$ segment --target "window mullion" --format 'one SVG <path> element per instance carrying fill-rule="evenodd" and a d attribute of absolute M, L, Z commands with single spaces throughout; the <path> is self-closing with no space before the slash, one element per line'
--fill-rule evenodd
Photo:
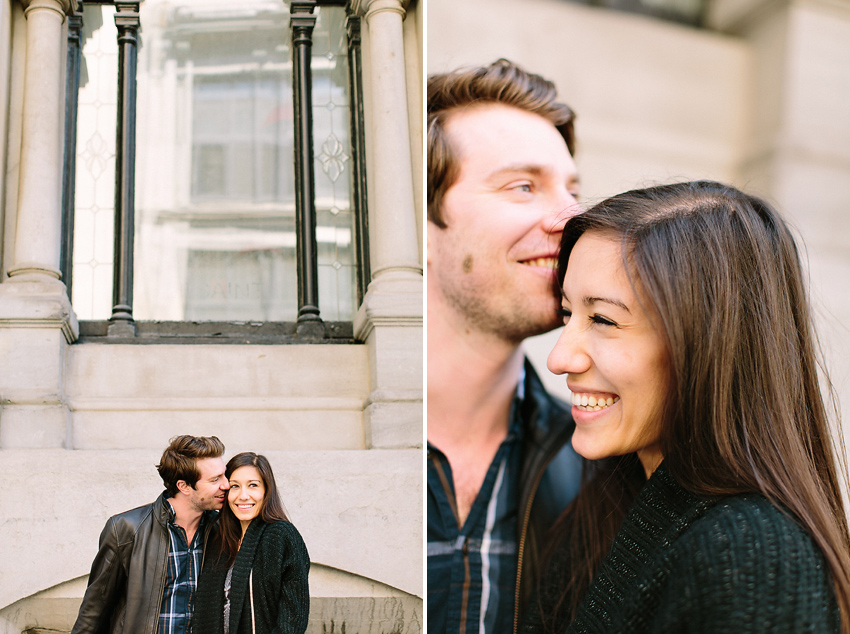
<path fill-rule="evenodd" d="M 313 30 L 317 19 L 313 12 L 317 4 L 315 0 L 293 0 L 290 5 L 293 73 L 293 100 L 296 180 L 295 188 L 296 238 L 298 290 L 298 305 L 297 329 L 299 336 L 320 338 L 324 336 L 324 326 L 320 316 L 318 302 L 318 253 L 316 235 L 315 184 L 313 150 L 311 53 Z"/>
<path fill-rule="evenodd" d="M 70 300 L 72 296 L 73 243 L 74 235 L 76 167 L 77 121 L 82 45 L 81 36 L 83 21 L 82 5 L 68 18 L 68 47 L 66 65 L 65 130 L 61 233 L 60 270 Z"/>
<path fill-rule="evenodd" d="M 352 167 L 352 186 L 351 193 L 355 224 L 355 255 L 358 266 L 358 301 L 362 303 L 370 280 L 370 271 L 368 241 L 368 225 L 365 158 L 365 141 L 362 82 L 361 77 L 362 66 L 361 49 L 360 18 L 349 14 L 347 21 L 350 103 L 350 116 Z"/>
<path fill-rule="evenodd" d="M 132 335 L 136 333 L 132 314 L 133 292 L 133 261 L 135 218 L 135 164 L 136 84 L 140 1 L 115 0 L 116 11 L 115 20 L 119 50 L 117 125 L 116 140 L 115 201 L 113 304 L 109 335 Z"/>

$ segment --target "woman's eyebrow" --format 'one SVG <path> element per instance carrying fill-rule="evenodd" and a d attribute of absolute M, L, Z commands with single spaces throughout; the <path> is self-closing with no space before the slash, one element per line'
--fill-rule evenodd
<path fill-rule="evenodd" d="M 584 305 L 589 307 L 595 303 L 607 303 L 618 307 L 631 314 L 630 310 L 626 304 L 619 300 L 611 298 L 587 296 L 582 299 Z"/>

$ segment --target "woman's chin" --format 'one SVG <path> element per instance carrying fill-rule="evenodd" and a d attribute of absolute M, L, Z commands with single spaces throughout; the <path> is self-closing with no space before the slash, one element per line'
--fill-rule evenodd
<path fill-rule="evenodd" d="M 606 451 L 587 439 L 583 438 L 581 434 L 577 430 L 573 435 L 572 442 L 573 448 L 579 455 L 588 460 L 597 460 L 609 457 L 614 454 Z"/>

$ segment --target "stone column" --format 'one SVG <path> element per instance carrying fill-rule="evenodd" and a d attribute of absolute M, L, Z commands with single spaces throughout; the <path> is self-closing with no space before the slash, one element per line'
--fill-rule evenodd
<path fill-rule="evenodd" d="M 64 100 L 63 69 L 65 65 L 66 38 L 62 25 L 67 14 L 76 10 L 77 0 L 21 0 L 26 20 L 26 67 L 23 85 L 23 101 L 20 170 L 17 209 L 6 209 L 17 214 L 14 261 L 9 271 L 9 279 L 0 284 L 0 366 L 4 369 L 0 376 L 0 447 L 61 447 L 65 445 L 69 412 L 63 397 L 63 374 L 65 347 L 78 337 L 78 324 L 59 274 L 61 211 L 62 149 Z"/>
<path fill-rule="evenodd" d="M 369 64 L 364 82 L 370 98 L 371 115 L 367 124 L 367 149 L 369 153 L 370 185 L 369 196 L 371 228 L 370 247 L 373 280 L 377 281 L 385 276 L 397 278 L 413 275 L 421 277 L 422 268 L 419 262 L 414 199 L 413 173 L 411 169 L 405 57 L 402 21 L 405 11 L 400 0 L 361 0 L 354 5 L 363 13 L 366 28 L 365 41 L 367 45 Z"/>
<path fill-rule="evenodd" d="M 410 447 L 422 445 L 422 269 L 416 222 L 413 179 L 422 177 L 414 173 L 411 163 L 403 25 L 406 3 L 401 0 L 352 0 L 350 10 L 363 18 L 364 66 L 364 100 L 366 108 L 366 135 L 371 266 L 372 278 L 364 301 L 355 319 L 355 335 L 369 344 L 372 392 L 364 412 L 367 445 L 374 447 Z"/>
<path fill-rule="evenodd" d="M 22 0 L 27 24 L 27 70 L 24 81 L 24 93 L 17 230 L 15 241 L 14 264 L 9 272 L 10 277 L 24 276 L 30 280 L 50 281 L 59 279 L 59 252 L 61 216 L 62 145 L 63 133 L 61 121 L 64 104 L 62 77 L 66 44 L 62 27 L 66 14 L 71 7 L 71 0 Z"/>

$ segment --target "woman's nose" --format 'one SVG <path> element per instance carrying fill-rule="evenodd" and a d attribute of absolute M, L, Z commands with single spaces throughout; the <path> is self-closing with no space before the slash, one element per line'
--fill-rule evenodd
<path fill-rule="evenodd" d="M 580 374 L 587 371 L 591 364 L 591 359 L 586 350 L 583 334 L 567 325 L 562 330 L 556 343 L 549 355 L 547 361 L 547 368 L 556 375 L 571 374 Z"/>

